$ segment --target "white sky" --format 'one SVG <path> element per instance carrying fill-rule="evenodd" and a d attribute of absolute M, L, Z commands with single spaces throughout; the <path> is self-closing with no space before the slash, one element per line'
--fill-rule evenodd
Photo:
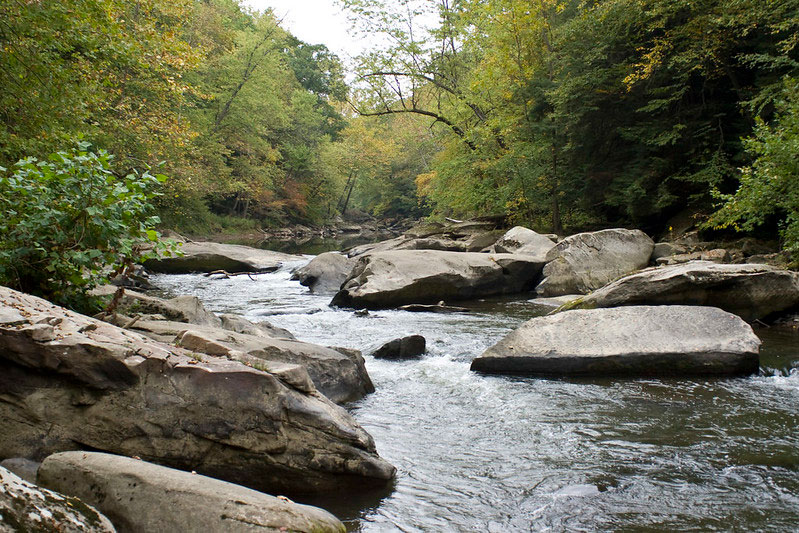
<path fill-rule="evenodd" d="M 243 4 L 251 8 L 262 11 L 269 7 L 273 8 L 278 18 L 283 18 L 282 26 L 287 29 L 298 38 L 310 44 L 324 44 L 333 52 L 340 56 L 342 60 L 353 57 L 364 50 L 368 43 L 354 35 L 347 17 L 335 4 L 333 0 L 244 0 Z"/>

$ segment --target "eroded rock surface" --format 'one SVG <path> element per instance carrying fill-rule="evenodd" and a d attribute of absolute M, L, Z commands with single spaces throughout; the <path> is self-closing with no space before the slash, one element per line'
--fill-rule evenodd
<path fill-rule="evenodd" d="M 533 257 L 513 254 L 492 254 L 415 250 L 411 251 L 393 251 L 373 253 L 360 258 L 348 279 L 334 298 L 331 304 L 343 307 L 370 308 L 374 309 L 396 307 L 409 304 L 461 300 L 493 295 L 518 293 L 533 287 L 539 278 L 542 264 Z"/>
<path fill-rule="evenodd" d="M 23 457 L 38 460 L 58 451 L 91 449 L 138 457 L 164 465 L 199 472 L 262 490 L 310 493 L 340 488 L 346 484 L 385 484 L 394 474 L 394 468 L 377 456 L 372 438 L 343 410 L 313 389 L 308 390 L 309 378 L 302 367 L 275 363 L 281 367 L 270 372 L 227 359 L 197 356 L 183 349 L 154 341 L 139 334 L 65 310 L 40 299 L 0 287 L 0 419 L 4 420 L 0 437 L 0 458 Z"/>
<path fill-rule="evenodd" d="M 596 232 L 576 234 L 566 238 L 549 251 L 547 258 L 548 262 L 543 270 L 543 280 L 537 288 L 539 295 L 547 297 L 569 294 L 584 294 L 601 287 L 618 278 L 648 266 L 654 246 L 652 239 L 639 230 L 609 229 Z"/>
<path fill-rule="evenodd" d="M 747 323 L 735 315 L 713 307 L 685 306 L 629 306 L 617 308 L 570 311 L 531 319 L 474 360 L 470 368 L 478 372 L 558 377 L 571 376 L 658 376 L 733 375 L 751 374 L 758 371 L 760 341 Z"/>
<path fill-rule="evenodd" d="M 49 456 L 43 463 L 39 475 L 40 483 L 55 490 L 78 497 L 98 508 L 113 521 L 119 532 L 175 532 L 240 533 L 289 531 L 306 533 L 345 532 L 345 528 L 339 520 L 324 510 L 296 503 L 237 485 L 201 475 L 181 471 L 126 457 L 102 453 L 64 452 Z"/>
<path fill-rule="evenodd" d="M 240 272 L 271 272 L 278 269 L 283 263 L 294 261 L 301 261 L 303 257 L 249 247 L 241 245 L 225 244 L 210 242 L 186 242 L 179 249 L 184 255 L 145 261 L 144 265 L 149 271 L 173 274 L 199 272 L 210 272 L 221 270 L 233 273 Z"/>
<path fill-rule="evenodd" d="M 648 269 L 620 279 L 584 297 L 575 303 L 574 307 L 581 308 L 609 307 L 644 304 L 670 304 L 703 305 L 718 307 L 735 314 L 748 321 L 762 318 L 799 306 L 799 273 L 759 264 L 743 264 L 735 265 L 696 261 L 687 263 Z"/>
<path fill-rule="evenodd" d="M 50 533 L 111 533 L 116 531 L 111 522 L 94 508 L 75 497 L 68 497 L 28 482 L 4 468 L 0 466 L 0 532 L 5 533 L 33 532 Z"/>

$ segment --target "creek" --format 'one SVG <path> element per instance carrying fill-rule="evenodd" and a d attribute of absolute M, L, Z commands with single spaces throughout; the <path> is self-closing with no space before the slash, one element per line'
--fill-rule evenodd
<path fill-rule="evenodd" d="M 469 372 L 470 360 L 539 311 L 523 297 L 468 302 L 471 313 L 445 314 L 375 311 L 361 318 L 350 311 L 327 307 L 331 296 L 315 295 L 289 278 L 293 263 L 272 274 L 213 279 L 197 275 L 157 275 L 152 280 L 170 294 L 196 294 L 211 311 L 233 313 L 286 328 L 302 341 L 361 349 L 377 391 L 346 408 L 375 439 L 379 454 L 398 468 L 396 484 L 380 494 L 336 494 L 310 501 L 337 514 L 352 531 L 686 531 L 794 531 L 799 521 L 799 333 L 762 328 L 756 330 L 763 340 L 760 375 L 730 379 L 622 379 L 556 380 L 486 376 Z M 428 353 L 417 361 L 397 362 L 377 360 L 367 355 L 386 341 L 414 333 L 427 337 Z"/>

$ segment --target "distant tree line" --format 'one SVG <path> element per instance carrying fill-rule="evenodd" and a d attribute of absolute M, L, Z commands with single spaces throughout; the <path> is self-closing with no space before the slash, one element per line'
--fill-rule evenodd
<path fill-rule="evenodd" d="M 682 211 L 699 214 L 697 222 L 707 227 L 780 228 L 786 246 L 799 251 L 799 131 L 797 125 L 799 62 L 799 0 L 402 0 L 341 0 L 364 30 L 388 35 L 391 49 L 364 55 L 358 71 L 369 89 L 361 99 L 360 110 L 369 115 L 415 114 L 437 124 L 449 134 L 431 169 L 417 178 L 418 188 L 438 212 L 455 216 L 479 213 L 506 213 L 516 220 L 556 231 L 593 225 L 628 224 L 661 230 L 666 219 Z M 436 27 L 423 26 L 433 16 L 441 22 Z"/>

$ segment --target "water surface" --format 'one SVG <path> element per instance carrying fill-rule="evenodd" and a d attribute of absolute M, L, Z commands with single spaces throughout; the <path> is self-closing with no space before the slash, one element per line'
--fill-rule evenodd
<path fill-rule="evenodd" d="M 288 278 L 291 265 L 273 274 L 217 280 L 192 275 L 156 276 L 154 282 L 172 292 L 197 295 L 212 311 L 239 313 L 254 321 L 267 320 L 294 333 L 300 340 L 362 349 L 377 392 L 347 407 L 375 440 L 380 454 L 399 469 L 394 489 L 382 495 L 336 495 L 313 501 L 336 513 L 354 531 L 764 531 L 792 531 L 799 525 L 799 334 L 758 329 L 764 341 L 761 376 L 734 379 L 552 380 L 484 376 L 468 371 L 471 360 L 536 312 L 526 300 L 500 299 L 474 302 L 472 313 L 448 315 L 378 310 L 365 317 L 328 307 L 330 296 L 316 296 Z M 419 333 L 428 339 L 428 354 L 416 362 L 377 361 L 367 354 L 392 338 Z"/>

